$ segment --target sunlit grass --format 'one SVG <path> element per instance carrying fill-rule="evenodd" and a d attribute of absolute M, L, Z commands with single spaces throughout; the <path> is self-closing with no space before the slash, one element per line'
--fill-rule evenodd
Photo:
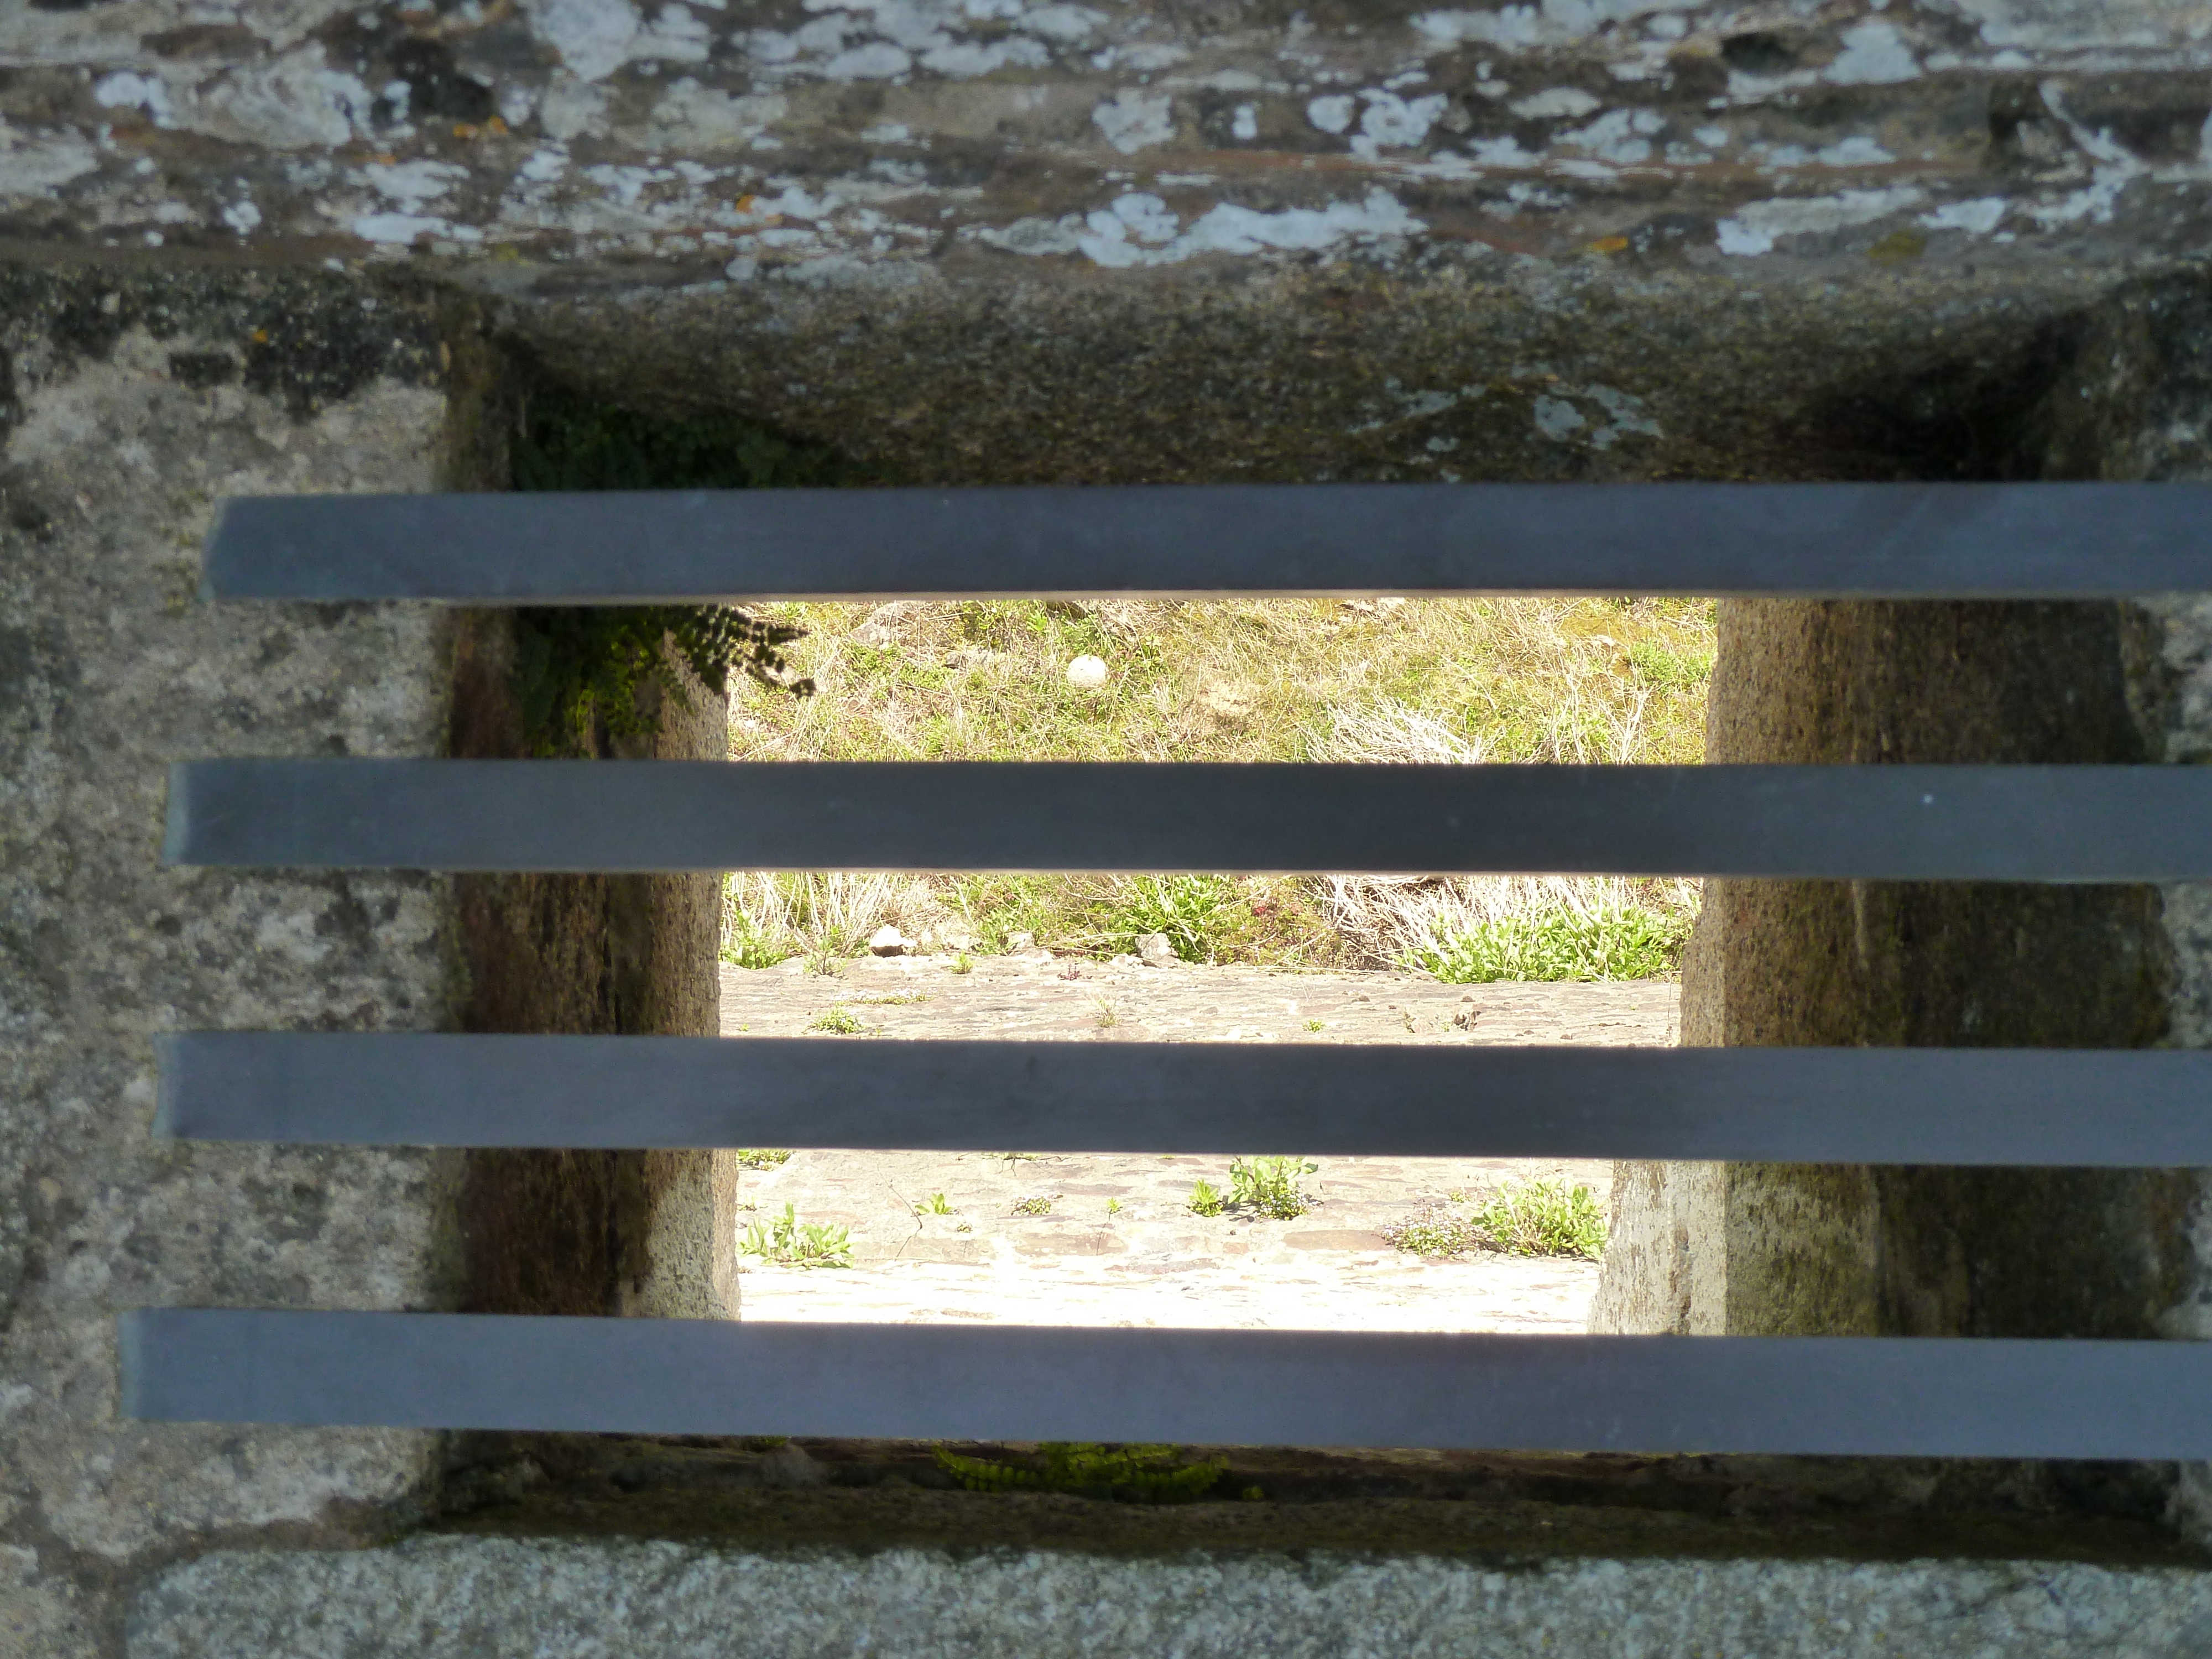
<path fill-rule="evenodd" d="M 733 696 L 731 755 L 735 759 L 1693 763 L 1702 758 L 1704 706 L 1714 640 L 1712 606 L 1699 600 L 1409 599 L 1406 601 L 989 602 L 766 606 L 770 617 L 809 629 L 790 656 L 818 691 L 804 702 L 746 684 Z M 744 875 L 732 878 L 725 927 L 725 959 L 757 968 L 793 956 L 849 957 L 886 921 L 932 949 L 993 953 L 1030 945 L 1101 957 L 1130 950 L 1143 933 L 1163 933 L 1185 960 L 1307 966 L 1401 964 L 1409 961 L 1468 975 L 1575 965 L 1573 975 L 1668 972 L 1697 897 L 1694 884 L 1590 878 L 1382 878 L 1356 875 L 1235 879 L 1202 874 L 1146 877 L 1046 876 Z M 1607 925 L 1653 948 L 1567 950 L 1595 914 L 1632 918 Z M 1070 686 L 1066 665 L 1082 654 L 1103 659 L 1109 677 L 1096 690 Z"/>

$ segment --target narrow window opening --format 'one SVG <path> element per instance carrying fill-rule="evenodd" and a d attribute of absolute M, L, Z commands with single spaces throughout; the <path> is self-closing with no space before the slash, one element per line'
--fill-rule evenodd
<path fill-rule="evenodd" d="M 1678 1030 L 1676 969 L 1698 901 L 1695 882 L 1611 878 L 880 873 L 748 872 L 728 878 L 722 912 L 722 1030 L 731 1037 L 804 1036 L 845 1044 L 910 1038 L 1353 1044 L 1673 1044 Z M 819 690 L 804 702 L 744 685 L 733 696 L 730 754 L 739 763 L 866 760 L 1437 763 L 1693 763 L 1701 757 L 1715 608 L 1703 600 L 1380 598 L 1345 600 L 954 602 L 769 606 L 775 619 L 805 632 L 793 657 Z M 745 1319 L 1582 1333 L 1597 1288 L 1613 1166 L 1595 1161 L 1327 1157 L 1296 1145 L 1257 1145 L 1216 1155 L 746 1149 L 738 1179 Z"/>

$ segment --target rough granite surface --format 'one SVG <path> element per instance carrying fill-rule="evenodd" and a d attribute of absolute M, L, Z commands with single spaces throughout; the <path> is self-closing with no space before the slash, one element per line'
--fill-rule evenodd
<path fill-rule="evenodd" d="M 219 494 L 429 488 L 444 403 L 422 372 L 421 319 L 384 317 L 351 386 L 318 398 L 251 384 L 240 360 L 254 329 L 330 332 L 357 322 L 362 296 L 325 283 L 227 289 L 96 277 L 17 283 L 0 321 L 13 368 L 0 519 L 0 1650 L 63 1658 L 106 1640 L 99 1586 L 152 1554 L 246 1528 L 313 1532 L 366 1506 L 406 1505 L 431 1471 L 428 1436 L 141 1425 L 118 1419 L 112 1315 L 137 1304 L 434 1307 L 447 1291 L 450 1159 L 424 1152 L 164 1145 L 150 1139 L 155 1033 L 191 1027 L 438 1027 L 449 1017 L 448 957 L 439 884 L 420 875 L 237 874 L 161 864 L 167 763 L 193 755 L 435 752 L 443 730 L 443 627 L 422 611 L 273 606 L 216 610 L 195 600 L 198 541 Z"/>
<path fill-rule="evenodd" d="M 1257 1652 L 1298 1659 L 1510 1659 L 1543 1652 L 1611 1659 L 1701 1654 L 1778 1659 L 2190 1659 L 2212 1647 L 2212 1574 L 2028 1562 L 1868 1565 L 1832 1562 L 1529 1561 L 1487 1565 L 1425 1558 L 1189 1556 L 1174 1560 L 1124 1560 L 1071 1553 L 993 1552 L 963 1558 L 911 1548 L 781 1557 L 662 1542 L 588 1543 L 428 1537 L 394 1547 L 346 1553 L 214 1554 L 168 1571 L 143 1593 L 131 1619 L 130 1659 L 702 1659 L 738 1650 L 765 1659 L 880 1654 L 909 1659 L 1232 1658 Z"/>

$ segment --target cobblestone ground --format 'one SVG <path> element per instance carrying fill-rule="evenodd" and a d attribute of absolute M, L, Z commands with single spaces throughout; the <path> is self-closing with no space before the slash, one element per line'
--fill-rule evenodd
<path fill-rule="evenodd" d="M 792 1204 L 799 1220 L 848 1228 L 856 1267 L 811 1272 L 745 1258 L 744 1319 L 1523 1332 L 1582 1330 L 1598 1270 L 1588 1261 L 1479 1255 L 1428 1261 L 1392 1249 L 1381 1229 L 1425 1203 L 1539 1176 L 1588 1183 L 1604 1203 L 1611 1168 L 1601 1162 L 1322 1157 L 1305 1184 L 1316 1206 L 1294 1220 L 1193 1215 L 1186 1203 L 1197 1178 L 1228 1190 L 1226 1158 L 1129 1155 L 1023 1155 L 800 1150 L 779 1167 L 746 1171 L 739 1194 L 745 1222 L 769 1220 Z M 1677 987 L 1664 982 L 1451 987 L 1397 973 L 1297 974 L 1247 969 L 1069 962 L 1042 953 L 975 959 L 963 974 L 945 957 L 861 959 L 834 975 L 810 974 L 797 962 L 768 971 L 723 970 L 722 1027 L 728 1036 L 815 1035 L 826 1042 L 994 1036 L 1078 1041 L 1673 1044 L 1677 1034 Z M 1045 1214 L 1018 1212 L 1020 1200 L 1050 1199 Z M 817 1030 L 858 1021 L 860 1033 Z"/>

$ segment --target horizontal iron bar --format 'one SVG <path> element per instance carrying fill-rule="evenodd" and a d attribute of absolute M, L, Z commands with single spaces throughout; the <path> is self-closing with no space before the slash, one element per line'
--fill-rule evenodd
<path fill-rule="evenodd" d="M 818 1039 L 223 1032 L 157 1036 L 161 1085 L 155 1133 L 170 1138 L 327 1144 L 635 1148 L 775 1146 L 890 1149 L 1242 1153 L 1264 1146 L 1335 1155 L 1535 1157 L 2117 1168 L 2212 1167 L 2212 1052 L 1790 1048 L 1627 1048 L 937 1041 L 835 1043 Z"/>
<path fill-rule="evenodd" d="M 2178 1460 L 2212 1457 L 2212 1343 L 1980 1339 L 1571 1337 L 753 1323 L 539 1316 L 159 1309 L 120 1316 L 125 1413 L 139 1419 L 491 1430 L 1521 1449 Z"/>
<path fill-rule="evenodd" d="M 185 865 L 507 871 L 863 869 L 989 871 L 1498 872 L 2014 881 L 2169 881 L 2212 877 L 2212 767 L 1679 767 L 578 762 L 237 759 L 178 763 L 171 771 L 167 860 Z"/>
<path fill-rule="evenodd" d="M 2212 489 L 2181 484 L 1371 484 L 700 491 L 270 497 L 226 501 L 208 544 L 205 591 L 210 598 L 331 600 L 413 599 L 483 604 L 618 603 L 733 598 L 862 599 L 1044 593 L 1433 593 L 1493 592 L 1923 598 L 2064 598 L 2212 588 Z"/>

